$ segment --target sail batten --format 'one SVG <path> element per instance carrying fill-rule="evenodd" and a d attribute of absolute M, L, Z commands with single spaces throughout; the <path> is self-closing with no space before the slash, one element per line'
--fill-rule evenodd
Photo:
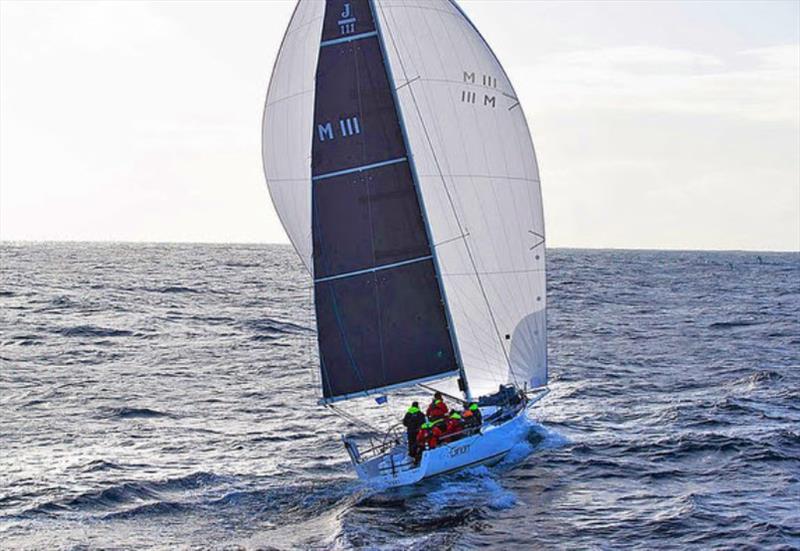
<path fill-rule="evenodd" d="M 377 387 L 369 390 L 344 394 L 329 398 L 323 398 L 319 400 L 319 404 L 330 404 L 348 400 L 373 396 L 379 396 L 394 391 L 409 387 L 438 381 L 459 376 L 459 370 L 450 371 L 428 377 L 415 379 L 382 387 Z"/>

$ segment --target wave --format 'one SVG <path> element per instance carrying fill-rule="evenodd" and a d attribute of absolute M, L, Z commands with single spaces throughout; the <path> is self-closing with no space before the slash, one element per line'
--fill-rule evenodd
<path fill-rule="evenodd" d="M 148 503 L 130 508 L 125 510 L 110 513 L 103 516 L 103 520 L 128 520 L 143 517 L 166 516 L 179 514 L 189 510 L 190 508 L 183 504 L 171 501 L 157 501 L 159 502 Z"/>
<path fill-rule="evenodd" d="M 308 327 L 294 323 L 282 320 L 270 318 L 265 318 L 261 319 L 249 320 L 243 323 L 246 328 L 258 333 L 251 338 L 255 340 L 272 340 L 281 336 L 286 335 L 306 334 L 312 332 Z"/>
<path fill-rule="evenodd" d="M 153 509 L 159 509 L 164 502 L 163 496 L 168 493 L 191 491 L 228 482 L 228 478 L 219 476 L 208 472 L 198 472 L 186 476 L 155 481 L 127 481 L 117 483 L 106 488 L 85 492 L 76 496 L 44 503 L 23 511 L 20 516 L 26 517 L 43 515 L 48 516 L 55 516 L 62 513 L 105 511 L 111 510 L 135 503 L 143 504 L 134 509 L 127 509 L 118 513 L 130 515 L 132 511 L 138 509 L 143 513 Z"/>
<path fill-rule="evenodd" d="M 175 417 L 171 414 L 147 408 L 122 407 L 108 409 L 107 417 L 120 419 L 139 418 L 148 418 Z"/>
<path fill-rule="evenodd" d="M 190 287 L 175 285 L 176 286 L 171 286 L 148 288 L 142 288 L 143 291 L 155 293 L 170 294 L 195 293 L 200 293 L 204 291 Z"/>
<path fill-rule="evenodd" d="M 741 327 L 745 327 L 764 324 L 766 322 L 751 320 L 736 320 L 732 321 L 727 321 L 717 322 L 711 323 L 708 327 L 712 329 L 728 329 Z"/>
<path fill-rule="evenodd" d="M 52 332 L 68 337 L 125 337 L 134 335 L 131 331 L 100 327 L 91 325 L 81 325 L 72 327 L 57 329 Z"/>
<path fill-rule="evenodd" d="M 11 337 L 3 343 L 8 345 L 15 344 L 22 346 L 30 346 L 41 345 L 45 342 L 43 338 L 37 335 L 28 334 L 16 335 Z"/>
<path fill-rule="evenodd" d="M 747 389 L 752 389 L 757 386 L 768 383 L 779 383 L 784 377 L 781 373 L 771 370 L 759 370 L 736 381 L 731 385 L 735 387 L 742 386 L 749 388 Z"/>
<path fill-rule="evenodd" d="M 113 470 L 121 470 L 125 468 L 115 462 L 99 459 L 98 460 L 94 460 L 81 467 L 80 470 L 85 473 L 106 471 Z"/>

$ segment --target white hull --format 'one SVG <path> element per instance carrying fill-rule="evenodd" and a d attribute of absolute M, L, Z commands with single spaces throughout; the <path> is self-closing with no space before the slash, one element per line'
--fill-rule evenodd
<path fill-rule="evenodd" d="M 413 460 L 408 456 L 406 445 L 397 446 L 385 454 L 362 462 L 353 462 L 359 478 L 372 485 L 383 487 L 392 487 L 408 485 L 435 476 L 482 464 L 489 465 L 502 460 L 512 447 L 523 439 L 527 433 L 527 426 L 524 407 L 515 416 L 501 424 L 484 424 L 479 434 L 466 437 L 453 442 L 443 444 L 432 450 L 424 451 L 419 466 L 414 466 Z"/>

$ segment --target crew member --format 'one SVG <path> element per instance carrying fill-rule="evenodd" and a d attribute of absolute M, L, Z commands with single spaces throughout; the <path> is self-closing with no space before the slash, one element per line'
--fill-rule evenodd
<path fill-rule="evenodd" d="M 414 401 L 407 411 L 402 422 L 407 429 L 408 452 L 410 457 L 415 457 L 417 444 L 417 434 L 421 427 L 426 421 L 425 416 L 420 410 L 418 402 Z"/>
<path fill-rule="evenodd" d="M 437 420 L 442 420 L 447 417 L 449 410 L 442 397 L 441 393 L 437 391 L 434 395 L 434 397 L 427 409 L 426 414 L 428 419 L 434 424 Z"/>
<path fill-rule="evenodd" d="M 479 428 L 482 424 L 482 414 L 476 402 L 471 402 L 468 408 L 472 413 L 474 420 L 475 425 Z"/>
<path fill-rule="evenodd" d="M 478 407 L 477 403 L 471 402 L 461 415 L 464 422 L 465 431 L 469 434 L 473 434 L 479 431 L 479 429 L 482 423 L 482 415 Z"/>
<path fill-rule="evenodd" d="M 442 431 L 436 426 L 429 422 L 425 422 L 421 426 L 416 438 L 416 446 L 414 458 L 417 465 L 419 464 L 423 451 L 436 448 L 442 435 Z"/>
<path fill-rule="evenodd" d="M 467 407 L 462 413 L 462 418 L 464 425 L 464 430 L 466 435 L 474 434 L 476 432 L 475 427 L 475 420 L 473 412 Z"/>
<path fill-rule="evenodd" d="M 446 425 L 446 430 L 445 432 L 447 441 L 452 441 L 461 438 L 463 435 L 464 424 L 462 420 L 462 416 L 457 411 L 453 411 L 447 420 Z"/>

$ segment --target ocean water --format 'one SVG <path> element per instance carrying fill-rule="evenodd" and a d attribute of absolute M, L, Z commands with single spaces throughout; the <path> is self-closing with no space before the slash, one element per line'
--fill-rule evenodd
<path fill-rule="evenodd" d="M 3 244 L 0 256 L 0 549 L 59 549 L 129 548 L 416 549 L 800 548 L 800 254 L 551 250 L 548 255 L 551 394 L 531 413 L 529 437 L 496 467 L 474 469 L 390 493 L 371 490 L 356 481 L 338 437 L 349 423 L 314 405 L 314 334 L 309 283 L 291 249 L 285 246 L 81 244 Z M 405 397 L 358 414 L 374 420 L 402 415 Z"/>

